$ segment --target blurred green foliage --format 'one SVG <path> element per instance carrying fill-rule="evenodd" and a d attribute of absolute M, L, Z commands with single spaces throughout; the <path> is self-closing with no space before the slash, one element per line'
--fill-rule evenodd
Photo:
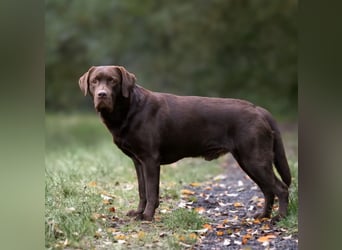
<path fill-rule="evenodd" d="M 46 109 L 50 111 L 66 111 L 92 109 L 88 99 L 83 97 L 78 88 L 78 78 L 93 65 L 122 65 L 136 75 L 139 84 L 152 90 L 169 92 L 185 95 L 199 95 L 244 98 L 263 106 L 278 114 L 297 114 L 297 0 L 272 1 L 268 0 L 203 0 L 183 1 L 179 0 L 165 1 L 147 0 L 143 1 L 133 0 L 122 1 L 66 0 L 46 0 L 45 22 L 46 26 Z"/>

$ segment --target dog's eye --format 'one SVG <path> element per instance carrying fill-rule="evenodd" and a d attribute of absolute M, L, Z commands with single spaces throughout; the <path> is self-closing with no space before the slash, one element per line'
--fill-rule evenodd
<path fill-rule="evenodd" d="M 117 79 L 112 77 L 110 77 L 109 79 L 108 77 L 108 82 L 112 84 L 117 82 Z"/>
<path fill-rule="evenodd" d="M 96 78 L 92 80 L 91 83 L 93 84 L 97 84 L 97 79 Z"/>

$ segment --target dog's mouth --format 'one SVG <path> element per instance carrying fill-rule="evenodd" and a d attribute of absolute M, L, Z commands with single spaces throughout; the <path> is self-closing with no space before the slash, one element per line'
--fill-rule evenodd
<path fill-rule="evenodd" d="M 107 111 L 111 112 L 113 109 L 113 105 L 111 99 L 107 98 L 96 98 L 94 101 L 94 105 L 96 110 L 99 112 L 103 111 Z"/>

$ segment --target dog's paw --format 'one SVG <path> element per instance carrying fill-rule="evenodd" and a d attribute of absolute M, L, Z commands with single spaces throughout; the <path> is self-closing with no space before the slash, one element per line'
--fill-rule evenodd
<path fill-rule="evenodd" d="M 279 214 L 275 216 L 271 219 L 271 223 L 274 225 L 275 224 L 285 217 L 285 216 Z"/>
<path fill-rule="evenodd" d="M 130 217 L 135 217 L 139 215 L 142 215 L 143 212 L 141 212 L 138 210 L 130 210 L 126 215 Z"/>
<path fill-rule="evenodd" d="M 153 216 L 149 216 L 145 214 L 138 214 L 135 218 L 135 220 L 140 221 L 151 221 L 153 220 Z"/>
<path fill-rule="evenodd" d="M 254 219 L 261 219 L 259 220 L 264 219 L 269 219 L 270 217 L 270 215 L 265 213 L 257 213 L 254 215 Z"/>

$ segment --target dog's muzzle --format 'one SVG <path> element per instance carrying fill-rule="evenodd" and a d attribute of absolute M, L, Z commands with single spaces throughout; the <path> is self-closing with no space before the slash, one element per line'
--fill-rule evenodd
<path fill-rule="evenodd" d="M 113 109 L 113 104 L 112 99 L 105 90 L 99 90 L 94 97 L 94 103 L 96 110 L 100 111 L 106 109 L 104 110 L 112 111 Z"/>

